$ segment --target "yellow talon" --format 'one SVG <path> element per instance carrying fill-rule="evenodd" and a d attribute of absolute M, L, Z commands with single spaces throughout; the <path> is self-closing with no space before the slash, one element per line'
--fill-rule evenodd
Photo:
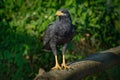
<path fill-rule="evenodd" d="M 57 69 L 61 70 L 61 66 L 60 68 L 57 58 L 57 56 L 55 56 L 55 65 L 52 69 L 52 70 Z"/>
<path fill-rule="evenodd" d="M 65 56 L 63 54 L 63 61 L 61 65 L 62 68 L 65 69 L 69 69 L 70 67 L 65 64 Z"/>
<path fill-rule="evenodd" d="M 61 66 L 60 68 L 59 64 L 55 65 L 52 69 L 53 70 L 57 69 L 61 70 Z"/>
<path fill-rule="evenodd" d="M 64 69 L 69 69 L 71 67 L 69 66 L 68 66 L 63 63 L 62 62 L 61 67 Z"/>

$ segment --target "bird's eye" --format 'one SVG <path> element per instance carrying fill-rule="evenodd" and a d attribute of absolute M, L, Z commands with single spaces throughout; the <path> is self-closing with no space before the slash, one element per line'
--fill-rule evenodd
<path fill-rule="evenodd" d="M 63 13 L 64 13 L 64 11 L 60 11 Z"/>

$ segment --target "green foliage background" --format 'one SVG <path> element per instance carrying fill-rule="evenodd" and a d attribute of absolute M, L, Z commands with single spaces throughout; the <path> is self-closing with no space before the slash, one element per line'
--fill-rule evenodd
<path fill-rule="evenodd" d="M 68 49 L 66 53 L 66 58 L 67 62 L 69 62 L 77 60 L 83 58 L 92 53 L 103 50 L 120 45 L 120 1 L 118 0 L 113 0 L 115 1 L 109 0 L 43 0 L 0 0 L 0 54 L 0 79 L 3 80 L 32 80 L 35 76 L 37 74 L 38 70 L 40 67 L 45 69 L 46 70 L 50 70 L 50 69 L 54 64 L 54 57 L 52 53 L 53 52 L 45 52 L 42 50 L 43 42 L 43 35 L 45 30 L 49 23 L 50 23 L 56 19 L 56 18 L 55 14 L 57 10 L 61 8 L 65 8 L 68 9 L 71 15 L 73 23 L 76 27 L 76 34 L 74 38 L 70 44 L 69 43 Z M 82 80 L 120 80 L 119 73 L 120 75 L 120 66 L 118 66 L 106 71 L 102 73 L 99 73 L 93 76 L 89 76 Z M 60 62 L 61 58 L 59 58 Z"/>

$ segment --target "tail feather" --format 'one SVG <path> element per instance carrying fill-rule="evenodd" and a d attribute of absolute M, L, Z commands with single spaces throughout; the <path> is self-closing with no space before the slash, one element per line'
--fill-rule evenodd
<path fill-rule="evenodd" d="M 48 45 L 44 45 L 42 49 L 47 50 L 51 50 L 50 46 Z"/>

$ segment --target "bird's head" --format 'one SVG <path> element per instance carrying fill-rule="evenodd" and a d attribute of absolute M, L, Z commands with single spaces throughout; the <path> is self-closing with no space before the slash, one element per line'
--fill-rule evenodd
<path fill-rule="evenodd" d="M 67 11 L 69 10 L 63 9 L 59 9 L 56 13 L 57 16 L 62 17 L 69 17 L 70 15 L 71 14 Z"/>

